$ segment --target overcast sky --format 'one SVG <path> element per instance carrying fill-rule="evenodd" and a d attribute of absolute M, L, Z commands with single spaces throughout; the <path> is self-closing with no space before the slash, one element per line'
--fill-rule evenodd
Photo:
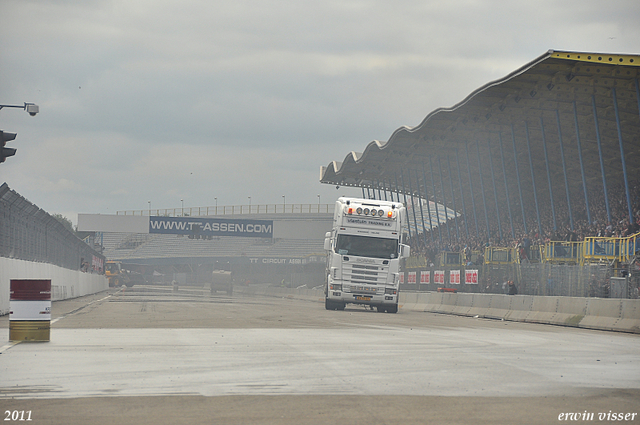
<path fill-rule="evenodd" d="M 398 126 L 417 126 L 427 114 L 438 107 L 452 106 L 483 84 L 502 77 L 551 49 L 614 53 L 640 53 L 640 0 L 435 1 L 343 0 L 306 1 L 262 0 L 212 1 L 2 0 L 0 4 L 0 104 L 37 103 L 41 112 L 34 118 L 18 108 L 0 110 L 0 129 L 19 133 L 12 145 L 19 152 L 0 166 L 0 183 L 7 182 L 10 187 L 49 213 L 61 213 L 76 222 L 78 213 L 112 213 L 129 210 L 173 208 L 201 206 L 228 205 L 265 204 L 301 203 L 331 202 L 340 195 L 359 195 L 361 191 L 319 184 L 319 168 L 333 160 L 342 161 L 349 151 L 362 151 L 371 140 L 386 141 Z"/>

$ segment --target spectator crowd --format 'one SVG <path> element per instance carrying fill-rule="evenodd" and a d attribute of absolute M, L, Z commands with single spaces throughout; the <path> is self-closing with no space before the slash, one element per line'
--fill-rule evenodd
<path fill-rule="evenodd" d="M 603 191 L 588 193 L 590 209 L 588 215 L 583 196 L 582 203 L 572 201 L 572 210 L 570 215 L 566 200 L 554 199 L 555 220 L 549 200 L 545 203 L 539 201 L 540 225 L 538 225 L 536 210 L 533 199 L 525 200 L 526 231 L 522 219 L 521 209 L 512 205 L 510 215 L 506 205 L 497 212 L 489 210 L 488 219 L 490 232 L 488 233 L 483 208 L 476 208 L 478 223 L 474 223 L 474 218 L 467 207 L 467 217 L 460 216 L 440 225 L 440 229 L 435 227 L 425 234 L 412 232 L 410 242 L 413 256 L 426 257 L 428 262 L 434 262 L 438 253 L 443 251 L 460 252 L 483 251 L 485 247 L 519 247 L 528 251 L 530 246 L 543 245 L 551 241 L 581 241 L 590 236 L 609 237 L 626 237 L 640 232 L 640 181 L 630 182 L 631 201 L 633 217 L 630 221 L 624 185 L 608 187 L 609 213 L 608 215 Z M 423 229 L 419 217 L 417 226 L 411 228 Z M 410 222 L 413 223 L 413 214 L 408 214 Z"/>

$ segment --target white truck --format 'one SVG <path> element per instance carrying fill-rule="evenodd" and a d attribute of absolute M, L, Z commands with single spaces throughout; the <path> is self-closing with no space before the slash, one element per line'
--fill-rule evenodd
<path fill-rule="evenodd" d="M 332 231 L 325 234 L 324 248 L 327 252 L 327 261 L 325 293 L 325 309 L 330 310 L 344 310 L 346 303 L 362 304 L 377 308 L 378 312 L 396 313 L 398 309 L 399 277 L 400 259 L 409 256 L 410 249 L 408 245 L 402 244 L 402 228 L 405 218 L 405 208 L 402 203 L 342 197 L 336 201 Z"/>

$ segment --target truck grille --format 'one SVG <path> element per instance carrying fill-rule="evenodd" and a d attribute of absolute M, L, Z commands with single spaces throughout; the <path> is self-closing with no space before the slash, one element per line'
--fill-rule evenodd
<path fill-rule="evenodd" d="M 373 265 L 353 264 L 343 263 L 343 277 L 345 281 L 348 281 L 354 284 L 369 284 L 374 285 L 386 282 L 388 271 L 388 267 L 381 265 Z"/>

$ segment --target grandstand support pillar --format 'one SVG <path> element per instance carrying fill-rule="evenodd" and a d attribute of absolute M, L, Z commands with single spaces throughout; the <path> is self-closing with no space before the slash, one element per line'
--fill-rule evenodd
<path fill-rule="evenodd" d="M 424 161 L 422 164 L 423 182 L 425 193 L 425 198 L 427 202 L 427 210 L 429 219 L 430 227 L 430 231 L 432 239 L 432 240 L 435 239 L 435 234 L 433 231 L 433 221 L 430 206 L 430 202 L 428 194 L 427 185 L 426 174 L 424 165 Z"/>
<path fill-rule="evenodd" d="M 456 153 L 457 171 L 458 175 L 459 183 L 461 198 L 463 213 L 463 218 L 465 226 L 466 236 L 469 237 L 468 220 L 468 218 L 466 212 L 466 208 L 464 199 L 464 195 L 461 175 L 460 168 L 461 170 L 460 163 L 458 154 L 458 150 L 456 148 Z"/>
<path fill-rule="evenodd" d="M 499 208 L 497 190 L 495 179 L 495 175 L 493 166 L 490 137 L 487 140 L 489 155 L 491 175 L 493 188 L 496 207 L 496 216 L 498 223 L 498 228 L 501 241 L 504 240 L 503 235 L 500 216 L 499 212 Z"/>
<path fill-rule="evenodd" d="M 390 199 L 393 203 L 394 201 L 394 192 L 396 196 L 395 202 L 399 202 L 397 187 L 395 187 L 395 192 L 392 190 L 390 189 L 395 186 L 393 186 L 393 182 L 390 180 L 389 179 L 390 194 L 389 192 Z"/>
<path fill-rule="evenodd" d="M 380 182 L 378 181 L 377 180 L 376 185 L 378 193 L 378 199 L 381 200 L 382 200 L 382 195 L 380 189 Z"/>
<path fill-rule="evenodd" d="M 434 202 L 436 213 L 436 219 L 438 231 L 439 239 L 440 243 L 442 243 L 442 235 L 440 223 L 440 218 L 438 208 L 438 202 L 436 196 L 435 184 L 434 179 L 432 162 L 432 158 L 430 157 L 429 156 L 429 161 L 431 178 L 433 194 L 434 198 Z"/>
<path fill-rule="evenodd" d="M 617 99 L 615 87 L 613 87 L 612 90 L 613 99 L 617 130 L 622 164 L 626 195 L 629 218 L 629 224 L 633 223 L 633 215 L 628 181 L 626 165 L 626 160 L 625 160 L 623 143 L 619 112 Z"/>
<path fill-rule="evenodd" d="M 502 138 L 499 131 L 498 135 L 500 147 L 500 151 L 501 159 L 503 170 L 503 176 L 504 180 L 508 214 L 510 225 L 512 238 L 515 238 L 515 233 L 512 216 L 511 209 L 509 192 L 506 168 L 504 156 L 504 150 Z"/>
<path fill-rule="evenodd" d="M 362 196 L 364 199 L 368 199 L 367 198 L 365 194 L 365 190 L 364 186 L 361 187 L 362 191 Z"/>
<path fill-rule="evenodd" d="M 588 193 L 582 153 L 580 136 L 577 112 L 577 108 L 576 101 L 573 102 L 574 119 L 578 152 L 578 155 L 580 166 L 583 186 L 585 201 L 588 223 L 592 224 L 590 212 Z"/>
<path fill-rule="evenodd" d="M 525 130 L 528 152 L 529 158 L 529 162 L 531 173 L 534 200 L 536 211 L 536 215 L 538 227 L 539 235 L 542 236 L 541 222 L 538 202 L 537 197 L 537 191 L 536 187 L 534 170 L 531 151 L 529 130 L 527 122 L 525 120 Z"/>
<path fill-rule="evenodd" d="M 479 233 L 478 221 L 477 218 L 475 200 L 473 186 L 473 180 L 471 175 L 471 171 L 469 157 L 468 143 L 465 143 L 466 158 L 470 187 L 470 192 L 472 200 L 472 203 L 474 218 L 475 227 L 476 231 L 476 235 L 480 234 Z"/>
<path fill-rule="evenodd" d="M 384 196 L 384 200 L 387 201 L 388 201 L 387 196 L 387 191 L 386 184 L 383 180 L 382 183 L 382 184 Z M 380 182 L 377 183 L 380 184 Z"/>
<path fill-rule="evenodd" d="M 604 163 L 602 152 L 601 140 L 595 99 L 595 95 L 592 95 L 592 105 L 594 117 L 596 137 L 598 148 L 602 178 L 605 203 L 607 214 L 607 223 L 611 222 L 611 217 L 606 180 L 605 172 Z"/>
<path fill-rule="evenodd" d="M 408 231 L 409 239 L 411 239 L 411 232 L 409 220 L 408 210 L 408 206 L 406 194 L 406 190 L 404 185 L 404 181 L 402 181 L 402 191 L 404 199 L 405 211 L 407 222 L 407 227 Z M 397 173 L 395 173 L 396 185 L 397 186 L 398 186 Z M 402 179 L 402 174 L 401 177 Z"/>
<path fill-rule="evenodd" d="M 569 216 L 570 224 L 570 229 L 572 230 L 574 229 L 571 203 L 567 172 L 564 152 L 562 134 L 559 112 L 556 108 L 555 112 L 558 131 L 559 143 L 564 176 L 565 186 Z"/>
<path fill-rule="evenodd" d="M 639 114 L 640 116 L 640 84 L 637 78 L 634 79 L 636 92 L 637 100 L 638 104 Z"/>
<path fill-rule="evenodd" d="M 512 140 L 514 155 L 514 161 L 517 181 L 520 200 L 521 212 L 522 213 L 523 225 L 525 234 L 528 233 L 525 211 L 522 192 L 521 183 L 519 172 L 519 168 L 517 154 L 515 135 L 514 126 L 511 122 L 511 130 Z"/>
<path fill-rule="evenodd" d="M 482 173 L 482 167 L 480 155 L 479 144 L 478 140 L 476 139 L 477 156 L 478 160 L 479 174 L 480 179 L 481 191 L 485 216 L 485 218 L 487 229 L 487 239 L 490 239 L 491 235 L 488 217 L 488 213 L 484 188 Z"/>
<path fill-rule="evenodd" d="M 449 226 L 448 211 L 448 209 L 446 205 L 446 200 L 442 174 L 441 161 L 440 156 L 438 156 L 438 171 L 440 176 L 441 190 L 443 202 L 442 204 L 444 209 L 445 209 L 445 223 L 447 231 L 448 241 L 451 241 L 451 234 Z"/>
<path fill-rule="evenodd" d="M 426 248 L 427 243 L 426 228 L 426 227 L 424 219 L 424 213 L 423 209 L 422 194 L 420 188 L 419 174 L 417 170 L 416 171 L 416 181 L 418 193 L 418 197 L 420 200 L 420 213 L 423 230 L 423 237 Z M 428 203 L 428 198 L 427 201 Z"/>
<path fill-rule="evenodd" d="M 418 233 L 418 228 L 414 197 L 415 198 L 412 188 L 411 181 L 411 174 L 410 169 L 407 169 L 409 175 L 408 176 L 408 180 L 409 192 L 411 196 L 411 200 L 413 216 L 414 220 L 415 230 L 416 239 L 417 239 Z M 401 172 L 401 177 L 404 187 L 404 179 L 402 171 Z"/>
<path fill-rule="evenodd" d="M 551 179 L 547 148 L 543 118 L 540 116 L 540 122 L 541 130 L 545 160 L 547 175 L 549 187 L 549 191 L 551 206 L 553 222 L 553 227 L 555 232 L 557 229 L 557 224 L 556 220 L 554 200 L 553 198 L 552 183 Z"/>
<path fill-rule="evenodd" d="M 447 164 L 449 175 L 449 179 L 452 197 L 452 203 L 454 214 L 454 221 L 456 232 L 456 236 L 459 241 L 460 237 L 457 216 L 458 216 L 457 211 L 455 197 L 453 182 L 451 166 L 451 165 L 448 153 L 447 156 Z"/>

